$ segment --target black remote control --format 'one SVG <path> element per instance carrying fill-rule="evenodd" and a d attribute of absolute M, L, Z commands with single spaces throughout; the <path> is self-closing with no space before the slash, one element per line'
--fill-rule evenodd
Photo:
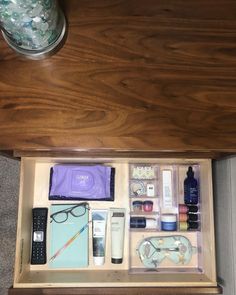
<path fill-rule="evenodd" d="M 37 208 L 33 208 L 32 211 L 33 218 L 32 225 L 32 243 L 31 260 L 31 264 L 46 264 L 47 260 L 46 253 L 46 236 L 47 222 L 48 208 L 43 208 L 39 207 Z"/>

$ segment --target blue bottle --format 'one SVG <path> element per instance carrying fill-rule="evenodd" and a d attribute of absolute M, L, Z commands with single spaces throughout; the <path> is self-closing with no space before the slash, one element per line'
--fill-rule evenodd
<path fill-rule="evenodd" d="M 194 173 L 192 168 L 191 165 L 188 169 L 187 173 L 187 177 L 184 181 L 184 200 L 185 204 L 198 204 L 198 183 L 196 179 L 194 177 Z"/>

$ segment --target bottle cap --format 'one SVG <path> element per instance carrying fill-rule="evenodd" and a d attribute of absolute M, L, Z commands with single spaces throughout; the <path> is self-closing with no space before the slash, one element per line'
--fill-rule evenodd
<path fill-rule="evenodd" d="M 156 229 L 157 227 L 157 220 L 153 218 L 146 218 L 146 228 L 149 229 Z"/>
<path fill-rule="evenodd" d="M 190 205 L 186 206 L 188 207 L 188 212 L 194 212 L 194 213 L 198 212 L 198 206 Z"/>
<path fill-rule="evenodd" d="M 100 266 L 104 264 L 105 262 L 105 257 L 93 257 L 94 265 Z"/>
<path fill-rule="evenodd" d="M 188 216 L 188 220 L 191 221 L 198 221 L 198 215 L 196 214 L 189 214 Z"/>
<path fill-rule="evenodd" d="M 162 214 L 161 219 L 162 222 L 176 222 L 177 220 L 177 218 L 175 214 Z"/>
<path fill-rule="evenodd" d="M 111 262 L 114 264 L 121 264 L 123 262 L 123 258 L 111 258 Z"/>
<path fill-rule="evenodd" d="M 188 228 L 191 229 L 196 229 L 194 230 L 198 229 L 199 225 L 199 223 L 197 222 L 189 222 L 188 225 L 189 225 Z"/>
<path fill-rule="evenodd" d="M 188 167 L 187 176 L 189 177 L 193 177 L 194 176 L 194 172 L 191 166 Z"/>

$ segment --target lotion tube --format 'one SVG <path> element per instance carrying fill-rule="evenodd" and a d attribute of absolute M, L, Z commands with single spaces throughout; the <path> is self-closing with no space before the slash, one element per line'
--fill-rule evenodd
<path fill-rule="evenodd" d="M 93 210 L 92 215 L 93 242 L 93 257 L 94 265 L 103 265 L 105 261 L 106 232 L 107 216 L 107 210 Z"/>
<path fill-rule="evenodd" d="M 173 171 L 169 169 L 166 169 L 162 171 L 162 180 L 163 184 L 162 191 L 163 192 L 162 207 L 165 209 L 174 207 L 173 206 L 173 190 L 172 179 L 172 175 Z"/>
<path fill-rule="evenodd" d="M 124 241 L 125 225 L 125 209 L 123 208 L 112 208 L 110 209 L 111 215 L 111 262 L 115 264 L 121 264 L 123 261 Z"/>

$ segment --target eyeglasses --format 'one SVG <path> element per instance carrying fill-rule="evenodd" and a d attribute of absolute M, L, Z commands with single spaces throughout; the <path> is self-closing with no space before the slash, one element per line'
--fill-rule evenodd
<path fill-rule="evenodd" d="M 86 212 L 86 210 L 89 210 L 89 206 L 88 203 L 81 203 L 76 205 L 75 205 L 66 209 L 56 212 L 51 215 L 50 216 L 51 220 L 50 222 L 51 224 L 53 220 L 54 221 L 57 223 L 62 223 L 66 221 L 67 221 L 69 214 L 70 214 L 75 217 L 79 217 L 83 216 Z"/>

